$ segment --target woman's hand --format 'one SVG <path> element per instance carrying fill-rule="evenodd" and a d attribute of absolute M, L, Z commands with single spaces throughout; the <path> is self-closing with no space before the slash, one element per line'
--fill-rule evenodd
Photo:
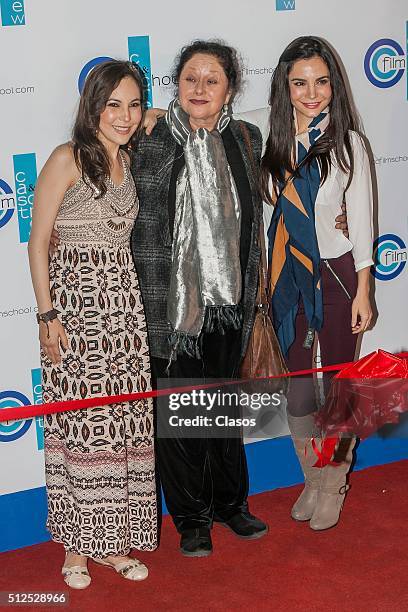
<path fill-rule="evenodd" d="M 352 316 L 351 321 L 352 333 L 355 334 L 366 331 L 372 319 L 372 310 L 369 297 L 370 291 L 370 267 L 366 267 L 357 272 L 358 281 L 357 292 L 352 304 Z"/>
<path fill-rule="evenodd" d="M 352 306 L 352 319 L 351 321 L 352 333 L 355 334 L 366 331 L 371 321 L 372 317 L 372 310 L 370 302 L 369 295 L 367 291 L 361 292 L 357 291 L 357 293 L 353 301 Z"/>
<path fill-rule="evenodd" d="M 166 114 L 166 110 L 158 108 L 151 108 L 146 111 L 144 116 L 143 127 L 145 129 L 146 135 L 150 135 L 155 127 L 158 119 Z"/>
<path fill-rule="evenodd" d="M 39 338 L 41 347 L 46 355 L 54 365 L 61 363 L 60 344 L 64 351 L 68 348 L 68 340 L 64 329 L 58 318 L 56 318 L 49 322 L 47 330 L 47 324 L 42 321 L 39 324 Z"/>
<path fill-rule="evenodd" d="M 347 218 L 346 203 L 345 205 L 344 201 L 341 207 L 342 209 L 342 213 L 335 218 L 335 228 L 338 229 L 342 230 L 343 233 L 346 238 L 350 237 L 349 236 Z"/>
<path fill-rule="evenodd" d="M 60 242 L 59 232 L 54 227 L 52 230 L 50 239 L 49 248 L 49 255 L 51 259 L 53 255 L 54 255 L 59 246 Z"/>

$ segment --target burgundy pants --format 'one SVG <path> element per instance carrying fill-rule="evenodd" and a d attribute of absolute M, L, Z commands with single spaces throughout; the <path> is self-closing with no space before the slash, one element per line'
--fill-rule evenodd
<path fill-rule="evenodd" d="M 324 316 L 322 329 L 318 333 L 320 349 L 321 363 L 315 363 L 313 349 L 304 349 L 303 344 L 308 326 L 303 307 L 303 303 L 300 303 L 296 321 L 296 334 L 294 342 L 289 349 L 287 363 L 290 371 L 302 370 L 350 361 L 354 359 L 358 334 L 351 334 L 351 305 L 357 289 L 357 275 L 354 268 L 354 261 L 352 256 L 349 252 L 340 257 L 327 260 L 331 270 L 327 266 L 323 259 L 321 263 L 321 278 Z M 313 412 L 318 408 L 314 381 L 312 375 L 303 377 L 293 377 L 288 395 L 288 411 L 293 416 L 304 416 Z M 331 377 L 336 373 L 332 372 L 324 375 L 324 390 L 328 389 Z M 344 290 L 339 281 L 345 286 Z M 350 296 L 347 296 L 345 288 Z"/>

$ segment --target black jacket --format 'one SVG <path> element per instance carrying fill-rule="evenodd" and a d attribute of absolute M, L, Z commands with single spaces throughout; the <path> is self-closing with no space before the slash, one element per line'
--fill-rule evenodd
<path fill-rule="evenodd" d="M 164 118 L 161 118 L 151 136 L 143 136 L 132 156 L 131 167 L 139 198 L 140 207 L 132 235 L 132 250 L 142 293 L 148 329 L 150 352 L 153 357 L 169 359 L 170 351 L 168 336 L 171 331 L 171 327 L 167 320 L 167 298 L 170 282 L 172 250 L 172 230 L 170 186 L 178 147 L 168 128 Z M 250 231 L 241 232 L 241 238 L 245 235 L 249 237 L 248 244 L 241 243 L 241 259 L 246 261 L 242 303 L 244 314 L 241 352 L 244 356 L 253 323 L 258 280 L 258 267 L 260 254 L 259 239 L 259 228 L 262 211 L 262 202 L 257 186 L 257 182 L 239 122 L 232 120 L 228 126 L 229 136 L 223 137 L 227 156 L 240 198 L 243 212 L 242 223 L 251 225 Z M 254 164 L 259 168 L 262 144 L 261 134 L 255 126 L 245 123 L 251 142 Z M 227 142 L 231 135 L 237 144 L 240 155 L 232 152 Z"/>

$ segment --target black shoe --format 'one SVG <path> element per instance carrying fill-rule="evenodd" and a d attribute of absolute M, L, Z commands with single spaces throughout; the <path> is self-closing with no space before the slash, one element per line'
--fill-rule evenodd
<path fill-rule="evenodd" d="M 189 529 L 182 532 L 180 544 L 180 550 L 183 555 L 193 557 L 204 557 L 210 555 L 212 552 L 212 544 L 210 530 L 206 527 L 199 527 L 201 528 Z"/>
<path fill-rule="evenodd" d="M 262 537 L 268 533 L 268 526 L 262 521 L 248 512 L 248 511 L 242 512 L 236 514 L 227 521 L 218 521 L 224 526 L 229 528 L 236 536 L 245 539 L 257 539 Z"/>

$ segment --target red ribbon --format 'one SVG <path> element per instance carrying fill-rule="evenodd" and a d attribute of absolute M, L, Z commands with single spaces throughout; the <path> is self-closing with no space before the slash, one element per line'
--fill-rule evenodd
<path fill-rule="evenodd" d="M 332 460 L 337 445 L 340 440 L 340 436 L 336 437 L 330 437 L 322 439 L 321 449 L 320 450 L 314 438 L 312 438 L 311 442 L 313 450 L 316 455 L 318 459 L 312 467 L 324 468 L 327 465 L 332 465 L 336 467 L 341 464 Z"/>
<path fill-rule="evenodd" d="M 235 381 L 227 381 L 224 383 L 213 383 L 196 386 L 188 386 L 144 392 L 87 398 L 78 400 L 73 400 L 43 404 L 37 405 L 38 404 L 20 407 L 7 407 L 0 410 L 0 423 L 6 421 L 24 420 L 29 418 L 41 416 L 48 414 L 70 411 L 126 402 L 168 395 L 172 393 L 181 393 L 190 391 L 193 389 L 202 389 L 239 384 L 243 385 L 246 382 L 253 382 L 253 379 L 244 380 L 240 379 Z M 348 362 L 340 364 L 292 372 L 278 376 L 266 377 L 255 379 L 260 381 L 288 376 L 300 376 L 323 372 L 342 370 L 357 362 Z M 396 357 L 408 357 L 408 352 L 397 355 Z M 329 445 L 326 450 L 322 451 L 326 458 L 329 450 Z"/>

